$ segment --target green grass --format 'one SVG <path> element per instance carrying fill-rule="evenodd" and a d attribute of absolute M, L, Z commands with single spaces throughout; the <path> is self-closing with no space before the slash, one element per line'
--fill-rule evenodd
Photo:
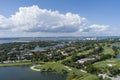
<path fill-rule="evenodd" d="M 69 70 L 63 65 L 59 63 L 53 62 L 48 62 L 43 65 L 35 67 L 36 69 L 40 69 L 43 70 L 43 69 L 47 71 L 50 67 L 51 69 L 56 71 L 57 72 L 62 73 L 62 71 L 63 69 L 67 71 Z"/>
<path fill-rule="evenodd" d="M 96 75 L 88 74 L 76 75 L 74 77 L 74 74 L 69 74 L 67 78 L 67 80 L 99 80 L 99 79 Z"/>
<path fill-rule="evenodd" d="M 117 43 L 110 44 L 113 46 L 120 47 L 120 42 L 115 42 Z"/>
<path fill-rule="evenodd" d="M 30 62 L 16 62 L 14 63 L 6 63 L 2 64 L 1 62 L 0 67 L 1 67 L 14 66 L 21 66 L 33 64 Z"/>
<path fill-rule="evenodd" d="M 114 52 L 111 47 L 109 47 L 105 46 L 104 48 L 103 46 L 104 50 L 102 53 L 105 54 L 114 54 Z M 87 50 L 77 54 L 80 55 L 84 55 L 88 54 L 90 54 L 88 53 L 93 51 L 93 49 L 89 49 L 91 50 Z"/>
<path fill-rule="evenodd" d="M 120 67 L 120 59 L 116 59 L 112 58 L 114 59 L 109 59 L 104 61 L 96 62 L 94 65 L 95 67 L 100 68 L 104 68 L 109 67 L 108 64 L 112 64 L 114 66 Z"/>
<path fill-rule="evenodd" d="M 109 70 L 111 67 L 116 67 L 114 68 L 119 69 L 120 67 L 120 59 L 108 59 L 108 60 L 97 62 L 94 64 L 93 63 L 94 67 L 96 67 L 101 73 L 108 74 L 109 76 L 109 73 L 110 75 Z M 113 66 L 110 66 L 111 65 Z"/>
<path fill-rule="evenodd" d="M 118 49 L 119 55 L 120 53 L 120 49 Z"/>
<path fill-rule="evenodd" d="M 38 69 L 42 69 L 40 70 L 44 69 L 46 71 L 50 68 L 56 72 L 59 73 L 63 73 L 62 70 L 64 70 L 68 72 L 67 80 L 98 80 L 98 77 L 95 75 L 94 75 L 87 73 L 81 72 L 80 69 L 73 68 L 71 67 L 67 67 L 62 64 L 59 62 L 48 62 L 40 66 L 37 66 L 34 68 Z M 72 77 L 74 72 L 75 75 L 78 75 L 74 78 Z"/>
<path fill-rule="evenodd" d="M 114 52 L 111 47 L 106 47 L 105 45 L 103 53 L 106 54 L 114 54 Z"/>
<path fill-rule="evenodd" d="M 84 78 L 82 80 L 99 80 L 97 76 L 95 75 L 88 75 L 84 76 Z M 82 79 L 78 79 L 79 80 L 80 80 Z M 77 80 L 77 79 L 76 79 L 76 80 Z"/>
<path fill-rule="evenodd" d="M 72 69 L 74 70 L 70 72 L 67 77 L 67 80 L 99 80 L 98 76 L 92 74 L 86 73 L 84 73 L 77 69 Z M 76 75 L 77 76 L 73 78 L 73 75 Z M 73 73 L 74 73 L 75 74 L 73 74 Z"/>
<path fill-rule="evenodd" d="M 76 55 L 80 56 L 78 55 L 83 55 L 90 54 L 88 53 L 93 51 L 93 49 L 89 49 L 91 50 L 88 50 L 81 52 Z"/>

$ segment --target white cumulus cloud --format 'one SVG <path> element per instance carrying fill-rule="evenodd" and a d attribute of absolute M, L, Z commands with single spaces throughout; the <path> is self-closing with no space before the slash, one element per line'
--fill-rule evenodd
<path fill-rule="evenodd" d="M 83 25 L 85 24 L 86 20 L 85 18 L 81 18 L 78 14 L 74 14 L 70 13 L 71 12 L 65 14 L 61 14 L 57 11 L 53 11 L 44 9 L 41 9 L 37 6 L 34 6 L 30 7 L 23 7 L 19 8 L 19 12 L 18 12 L 14 15 L 12 15 L 11 20 L 13 21 L 15 28 L 13 28 L 14 31 L 21 30 L 21 31 L 36 32 L 75 32 L 79 30 L 82 26 Z"/>
<path fill-rule="evenodd" d="M 10 19 L 5 18 L 4 16 L 0 15 L 0 30 L 7 30 L 11 28 L 11 24 L 12 24 L 10 20 Z"/>
<path fill-rule="evenodd" d="M 98 31 L 103 31 L 108 30 L 106 29 L 110 26 L 106 25 L 100 25 L 94 24 L 89 27 L 91 29 L 89 30 Z"/>
<path fill-rule="evenodd" d="M 99 32 L 106 31 L 107 30 L 109 26 L 108 25 L 104 25 L 94 24 L 87 27 L 83 27 L 85 28 L 81 29 L 82 32 Z"/>
<path fill-rule="evenodd" d="M 21 31 L 22 32 L 37 32 L 38 34 L 38 32 L 42 33 L 40 32 L 47 33 L 45 32 L 50 33 L 73 33 L 78 32 L 76 33 L 80 32 L 78 33 L 87 32 L 98 32 L 107 30 L 108 26 L 106 25 L 100 25 L 96 24 L 90 25 L 87 24 L 87 19 L 77 14 L 72 14 L 74 13 L 69 12 L 65 14 L 60 13 L 59 11 L 55 11 L 44 9 L 39 8 L 37 5 L 32 5 L 34 6 L 26 7 L 20 7 L 18 12 L 14 13 L 16 14 L 11 15 L 11 17 L 7 18 L 1 15 L 0 16 L 0 30 L 7 30 L 15 32 Z"/>

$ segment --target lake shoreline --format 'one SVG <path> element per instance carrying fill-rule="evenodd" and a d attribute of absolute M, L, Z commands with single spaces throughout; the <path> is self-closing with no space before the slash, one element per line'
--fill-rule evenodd
<path fill-rule="evenodd" d="M 13 63 L 2 63 L 1 62 L 0 67 L 4 67 L 17 66 L 25 66 L 33 64 L 30 62 L 15 62 Z"/>
<path fill-rule="evenodd" d="M 57 80 L 55 79 L 60 80 L 66 80 L 66 76 L 64 76 L 60 74 L 47 73 L 46 71 L 46 73 L 42 73 L 30 70 L 30 66 L 13 66 L 11 67 L 0 67 L 0 80 L 20 80 L 18 79 L 25 80 Z"/>
<path fill-rule="evenodd" d="M 39 66 L 41 65 L 34 65 L 30 67 L 31 70 L 36 71 L 40 71 L 40 69 L 37 69 L 34 67 Z"/>

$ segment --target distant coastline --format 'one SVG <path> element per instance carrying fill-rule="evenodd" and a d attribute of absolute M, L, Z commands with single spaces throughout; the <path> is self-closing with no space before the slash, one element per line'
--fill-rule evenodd
<path fill-rule="evenodd" d="M 116 38 L 120 38 L 120 36 L 77 36 L 79 37 L 75 36 L 77 37 L 73 36 L 74 37 L 70 36 L 72 37 L 67 36 L 65 37 L 10 37 L 6 38 L 8 37 L 4 38 L 0 38 L 0 44 L 7 43 L 20 42 L 25 42 L 38 41 L 52 41 L 65 40 L 69 41 L 70 39 L 70 41 L 77 40 L 82 40 L 93 39 L 93 38 L 97 40 L 104 39 Z"/>

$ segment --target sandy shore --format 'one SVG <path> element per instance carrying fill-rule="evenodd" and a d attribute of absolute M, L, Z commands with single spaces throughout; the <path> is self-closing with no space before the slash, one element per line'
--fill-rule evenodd
<path fill-rule="evenodd" d="M 35 69 L 36 66 L 41 66 L 39 65 L 33 65 L 35 66 L 31 66 L 30 69 L 36 71 L 40 71 L 40 69 Z"/>

